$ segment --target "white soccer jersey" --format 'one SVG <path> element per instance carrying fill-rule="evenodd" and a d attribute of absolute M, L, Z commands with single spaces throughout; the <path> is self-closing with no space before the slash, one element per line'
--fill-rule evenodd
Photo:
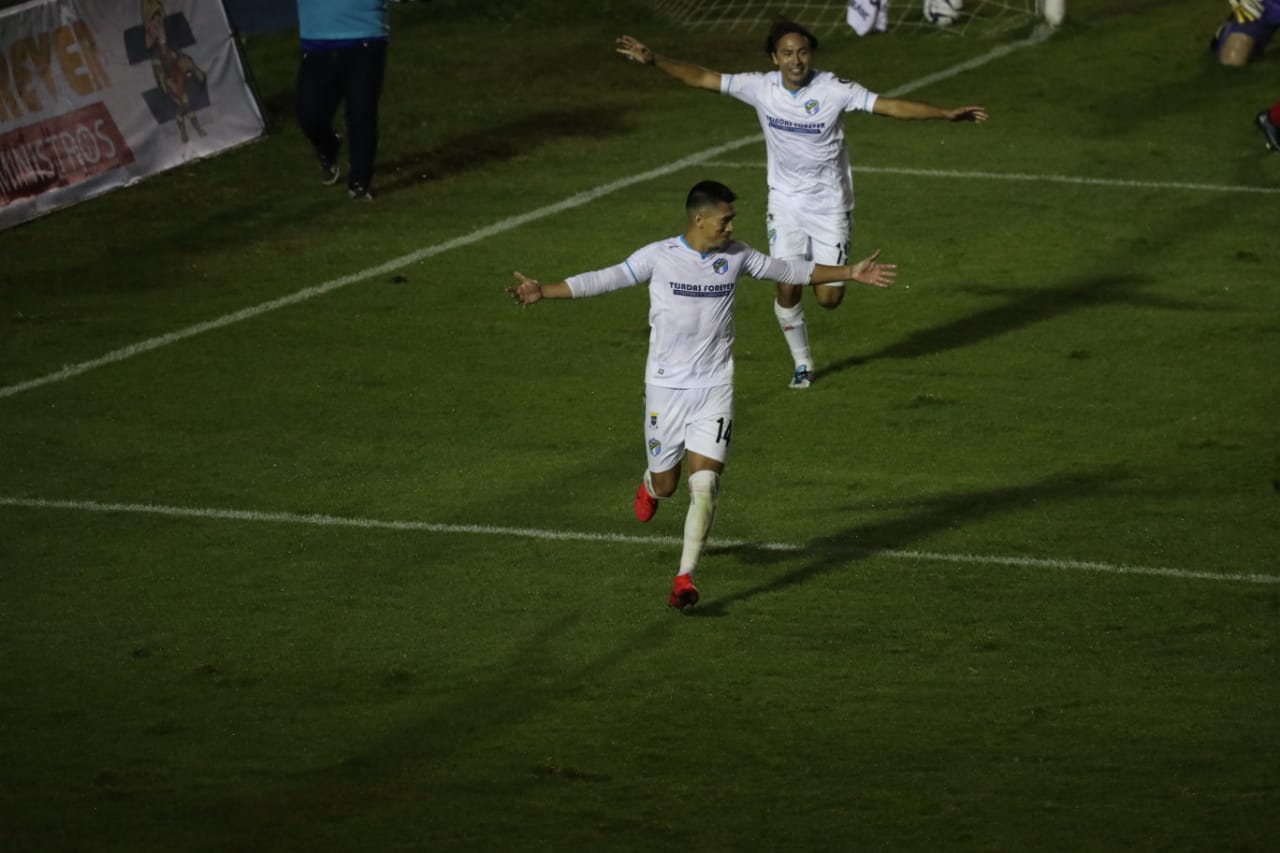
<path fill-rule="evenodd" d="M 650 342 L 646 370 L 646 383 L 670 388 L 699 388 L 733 383 L 734 370 L 732 349 L 735 335 L 733 313 L 736 282 L 743 273 L 759 279 L 801 285 L 808 284 L 815 265 L 811 262 L 777 260 L 744 244 L 732 241 L 721 250 L 702 254 L 691 248 L 682 235 L 649 244 L 635 252 L 622 264 L 566 279 L 574 298 L 588 297 L 649 281 L 650 303 Z"/>
<path fill-rule="evenodd" d="M 839 78 L 830 72 L 815 71 L 808 85 L 796 93 L 786 90 L 779 71 L 721 75 L 721 92 L 755 107 L 764 133 L 767 149 L 767 177 L 771 200 L 816 213 L 846 213 L 854 205 L 852 172 L 844 135 L 843 114 L 852 111 L 872 111 L 878 96 L 857 83 Z"/>

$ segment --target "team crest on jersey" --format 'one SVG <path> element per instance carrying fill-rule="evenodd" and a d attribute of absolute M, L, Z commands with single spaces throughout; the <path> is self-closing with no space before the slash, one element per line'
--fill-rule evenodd
<path fill-rule="evenodd" d="M 654 458 L 661 453 L 662 445 L 658 439 L 654 438 L 649 440 L 648 445 L 649 451 Z"/>
<path fill-rule="evenodd" d="M 816 99 L 811 99 L 805 102 L 804 107 L 806 114 L 811 116 L 816 114 L 818 111 L 821 103 Z"/>
<path fill-rule="evenodd" d="M 655 411 L 651 411 L 649 414 L 649 423 L 651 427 L 656 427 L 658 422 L 658 413 Z"/>
<path fill-rule="evenodd" d="M 722 258 L 717 258 L 713 263 L 713 270 L 718 274 L 724 275 L 728 268 L 728 263 L 726 259 Z"/>
<path fill-rule="evenodd" d="M 777 229 L 773 228 L 769 228 L 767 232 L 767 237 L 769 244 L 775 244 L 777 237 Z"/>

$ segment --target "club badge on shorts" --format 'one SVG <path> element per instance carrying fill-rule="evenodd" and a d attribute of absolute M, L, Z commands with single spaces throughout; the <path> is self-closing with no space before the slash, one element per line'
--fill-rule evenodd
<path fill-rule="evenodd" d="M 654 438 L 648 441 L 648 446 L 650 454 L 655 457 L 661 453 L 662 445 L 658 439 Z"/>

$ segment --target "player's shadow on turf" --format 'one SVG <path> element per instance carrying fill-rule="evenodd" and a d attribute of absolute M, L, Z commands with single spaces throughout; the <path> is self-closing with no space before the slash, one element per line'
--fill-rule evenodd
<path fill-rule="evenodd" d="M 935 327 L 915 331 L 903 340 L 867 355 L 848 357 L 818 371 L 820 379 L 856 366 L 883 359 L 911 359 L 966 347 L 1082 309 L 1119 304 L 1180 310 L 1207 311 L 1211 307 L 1201 303 L 1142 294 L 1140 289 L 1153 281 L 1149 276 L 1130 274 L 1067 282 L 1052 288 L 1021 289 L 971 285 L 954 288 L 981 295 L 997 295 L 1007 298 L 1003 303 Z"/>
<path fill-rule="evenodd" d="M 813 555 L 801 567 L 746 589 L 720 597 L 706 596 L 698 606 L 686 611 L 687 615 L 706 618 L 726 616 L 733 604 L 802 584 L 822 574 L 845 568 L 883 552 L 900 550 L 936 531 L 995 515 L 1011 512 L 1045 501 L 1093 495 L 1105 483 L 1126 478 L 1125 472 L 1118 470 L 1084 475 L 1059 475 L 1037 483 L 985 491 L 956 493 L 929 500 L 921 511 L 903 518 L 849 528 L 806 544 L 804 552 Z M 730 554 L 745 563 L 763 565 L 796 560 L 796 552 L 746 544 L 727 547 L 709 547 L 708 555 Z"/>
<path fill-rule="evenodd" d="M 422 711 L 371 740 L 353 737 L 350 744 L 329 743 L 324 752 L 345 752 L 344 758 L 285 777 L 266 793 L 234 794 L 218 804 L 218 813 L 257 829 L 255 849 L 322 849 L 326 818 L 337 801 L 355 809 L 404 797 L 405 779 L 423 785 L 416 793 L 430 807 L 433 788 L 449 784 L 454 774 L 465 774 L 470 754 L 504 748 L 509 732 L 607 681 L 608 674 L 638 655 L 666 650 L 678 623 L 669 619 L 644 620 L 644 627 L 622 643 L 585 650 L 574 650 L 574 633 L 582 619 L 581 612 L 570 611 L 556 616 L 528 634 L 515 634 L 506 650 L 486 657 L 489 662 L 442 684 L 430 660 L 435 648 L 405 649 L 406 658 L 421 657 L 421 663 L 381 675 L 382 701 L 413 702 Z M 520 758 L 510 752 L 512 776 L 503 783 L 504 791 L 544 790 L 569 783 L 610 784 L 613 778 L 590 766 L 566 765 L 537 753 Z"/>
<path fill-rule="evenodd" d="M 589 109 L 564 110 L 528 116 L 495 127 L 491 127 L 449 140 L 430 150 L 411 153 L 378 164 L 375 186 L 379 194 L 385 194 L 443 177 L 513 159 L 545 144 L 562 142 L 571 137 L 594 139 L 628 132 L 628 128 L 621 119 L 622 111 L 597 104 Z"/>

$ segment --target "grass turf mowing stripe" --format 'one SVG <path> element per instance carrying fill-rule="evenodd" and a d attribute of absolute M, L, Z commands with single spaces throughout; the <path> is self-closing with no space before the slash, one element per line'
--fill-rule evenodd
<path fill-rule="evenodd" d="M 0 506 L 27 509 L 41 509 L 103 513 L 122 513 L 211 520 L 224 520 L 385 530 L 620 544 L 679 546 L 683 541 L 679 537 L 647 536 L 481 525 L 467 525 L 345 517 L 328 515 L 128 503 L 0 497 Z M 1280 584 L 1280 576 L 1257 573 L 1201 571 L 1074 560 L 922 551 L 905 549 L 883 549 L 828 545 L 717 539 L 713 537 L 708 544 L 708 549 L 729 548 L 798 553 L 832 553 L 931 562 L 1097 572 L 1118 575 L 1140 575 L 1195 580 L 1226 581 L 1259 584 Z"/>
<path fill-rule="evenodd" d="M 628 187 L 677 172 L 694 165 L 701 165 L 711 158 L 763 140 L 763 134 L 754 134 L 697 152 L 674 162 L 603 185 L 529 212 L 510 217 L 449 241 L 415 251 L 373 267 L 300 290 L 292 294 L 114 350 L 94 359 L 65 366 L 57 371 L 0 388 L 0 399 L 73 378 L 98 368 L 108 366 L 198 335 L 260 316 L 396 270 L 439 254 L 479 242 L 549 216 L 583 205 Z M 1049 37 L 1052 29 L 1040 28 L 1029 38 L 995 48 L 979 56 L 887 92 L 887 96 L 898 96 L 977 68 L 1025 47 L 1036 45 Z"/>

